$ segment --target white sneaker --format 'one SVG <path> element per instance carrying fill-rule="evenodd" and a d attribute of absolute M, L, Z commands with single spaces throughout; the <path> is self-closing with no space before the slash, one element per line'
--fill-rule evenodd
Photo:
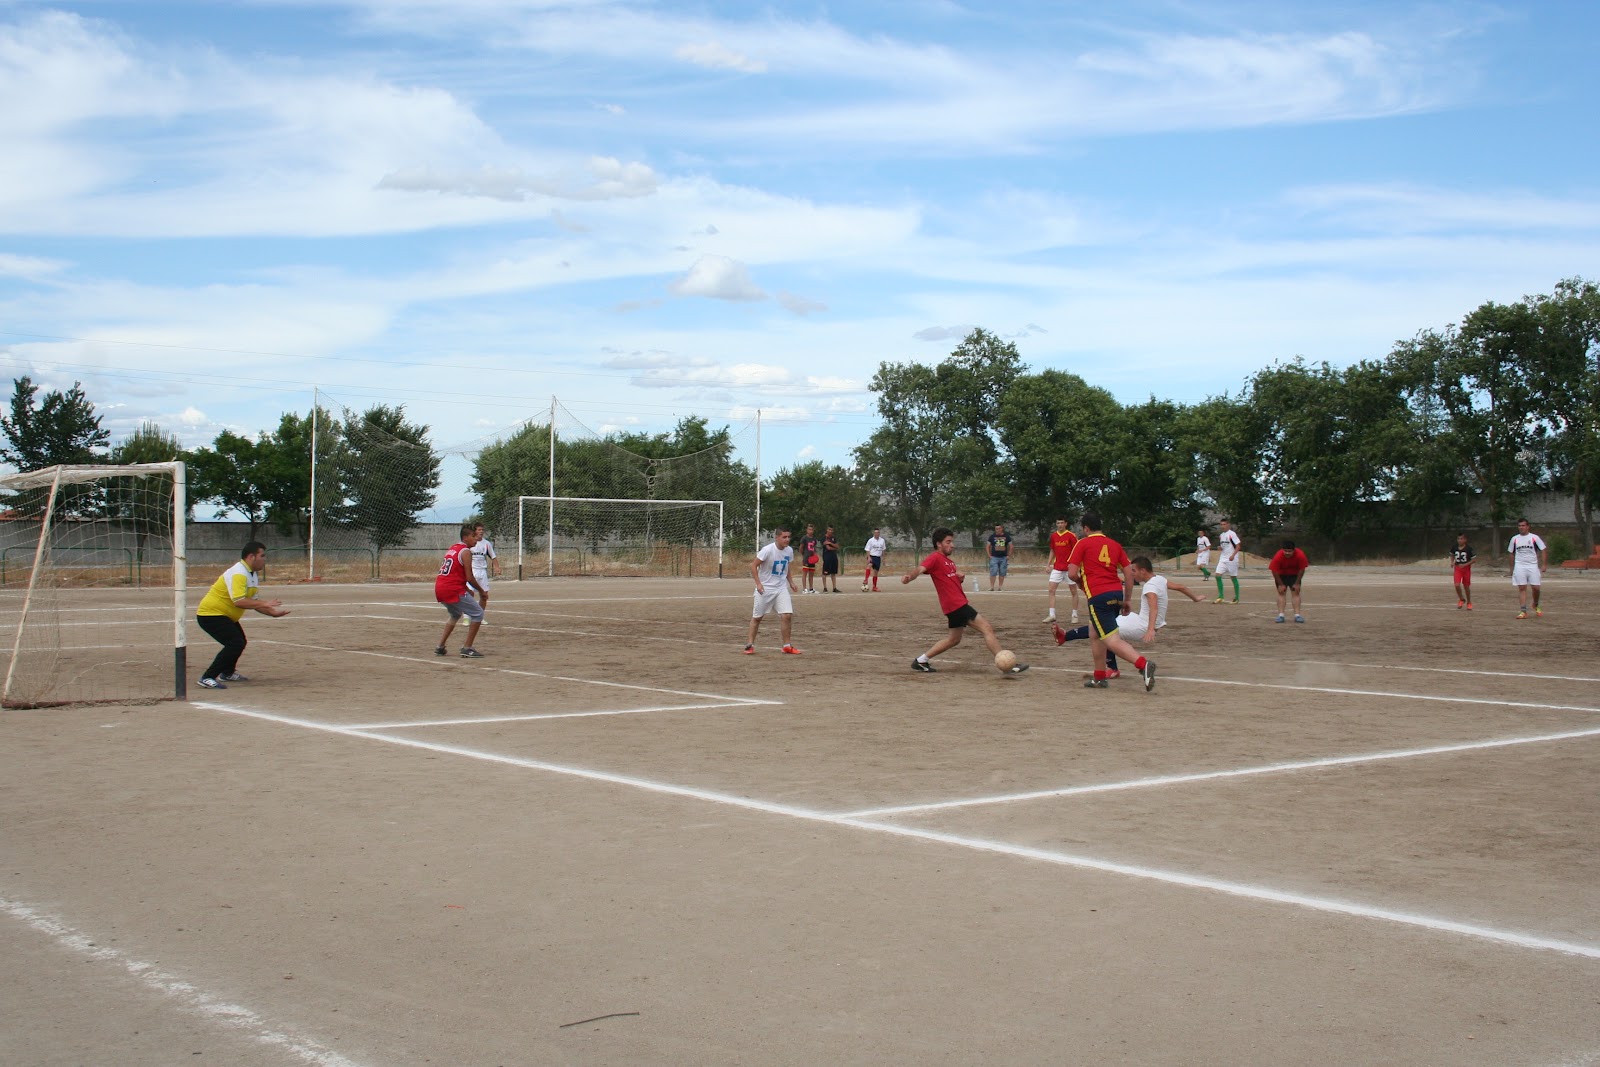
<path fill-rule="evenodd" d="M 1056 615 L 1051 611 L 1042 621 L 1047 624 L 1056 622 Z"/>
<path fill-rule="evenodd" d="M 1079 624 L 1079 612 L 1075 610 L 1072 611 L 1070 620 L 1073 625 Z"/>

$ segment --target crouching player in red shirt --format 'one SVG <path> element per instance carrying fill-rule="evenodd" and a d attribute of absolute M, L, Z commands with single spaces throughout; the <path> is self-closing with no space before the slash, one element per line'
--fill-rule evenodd
<path fill-rule="evenodd" d="M 1069 578 L 1083 588 L 1087 596 L 1094 674 L 1084 682 L 1085 688 L 1108 688 L 1110 675 L 1105 658 L 1108 651 L 1131 661 L 1140 673 L 1147 691 L 1152 691 L 1155 683 L 1156 664 L 1143 656 L 1117 632 L 1120 618 L 1126 605 L 1132 602 L 1131 562 L 1123 547 L 1102 532 L 1100 515 L 1086 511 L 1080 521 L 1084 532 L 1074 549 L 1068 565 Z"/>
<path fill-rule="evenodd" d="M 924 559 L 916 570 L 902 577 L 902 584 L 907 584 L 923 574 L 929 575 L 937 592 L 940 608 L 945 614 L 948 625 L 947 635 L 914 661 L 911 669 L 924 673 L 936 672 L 929 660 L 959 645 L 968 626 L 980 634 L 991 653 L 997 655 L 1003 650 L 991 626 L 969 603 L 963 589 L 964 578 L 951 557 L 954 549 L 954 533 L 948 528 L 941 527 L 933 530 L 934 551 Z M 1029 669 L 1026 663 L 1017 663 L 1001 673 L 1019 674 Z"/>
<path fill-rule="evenodd" d="M 1301 612 L 1301 579 L 1309 564 L 1308 558 L 1303 551 L 1297 548 L 1292 540 L 1283 540 L 1281 548 L 1269 562 L 1269 570 L 1273 575 L 1277 596 L 1277 613 L 1275 623 L 1285 623 L 1285 603 L 1286 595 L 1292 599 L 1294 622 L 1301 623 L 1305 621 Z"/>
<path fill-rule="evenodd" d="M 470 548 L 480 540 L 476 524 L 464 524 L 460 529 L 460 540 L 446 552 L 435 582 L 436 599 L 448 612 L 449 618 L 441 634 L 434 654 L 441 656 L 447 655 L 447 641 L 463 615 L 469 620 L 467 634 L 459 654 L 464 658 L 481 658 L 483 654 L 472 646 L 483 620 L 483 607 L 468 589 L 469 585 L 480 597 L 486 593 L 472 573 Z"/>

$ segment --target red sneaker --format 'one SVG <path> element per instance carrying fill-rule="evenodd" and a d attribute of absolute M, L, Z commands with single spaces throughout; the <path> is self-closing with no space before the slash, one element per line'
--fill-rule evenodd
<path fill-rule="evenodd" d="M 746 645 L 742 654 L 749 655 L 755 654 L 755 647 L 752 645 Z"/>
<path fill-rule="evenodd" d="M 1120 678 L 1120 670 L 1108 670 L 1104 676 L 1109 679 L 1113 679 Z"/>
<path fill-rule="evenodd" d="M 1067 639 L 1067 633 L 1059 624 L 1052 624 L 1052 632 L 1057 645 L 1063 645 Z"/>
<path fill-rule="evenodd" d="M 783 654 L 798 655 L 804 654 L 800 650 L 791 645 L 785 645 L 782 649 Z"/>

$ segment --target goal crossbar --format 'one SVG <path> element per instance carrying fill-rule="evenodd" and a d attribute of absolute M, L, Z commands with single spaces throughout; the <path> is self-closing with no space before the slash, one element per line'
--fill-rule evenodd
<path fill-rule="evenodd" d="M 717 511 L 715 544 L 717 568 L 717 576 L 721 578 L 724 560 L 725 502 L 720 500 L 644 498 L 553 497 L 542 495 L 522 495 L 517 498 L 517 572 L 519 581 L 525 577 L 525 521 L 528 504 L 545 505 L 546 576 L 555 576 L 556 507 L 559 504 L 592 505 L 615 505 L 643 510 L 648 514 L 651 509 L 715 507 Z"/>

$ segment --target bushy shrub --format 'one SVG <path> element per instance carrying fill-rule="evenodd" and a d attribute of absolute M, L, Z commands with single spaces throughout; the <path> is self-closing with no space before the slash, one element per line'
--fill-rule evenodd
<path fill-rule="evenodd" d="M 1558 533 L 1551 536 L 1548 540 L 1548 559 L 1551 566 L 1559 566 L 1566 561 L 1579 558 L 1580 552 L 1576 543 L 1571 536 L 1564 533 Z"/>

